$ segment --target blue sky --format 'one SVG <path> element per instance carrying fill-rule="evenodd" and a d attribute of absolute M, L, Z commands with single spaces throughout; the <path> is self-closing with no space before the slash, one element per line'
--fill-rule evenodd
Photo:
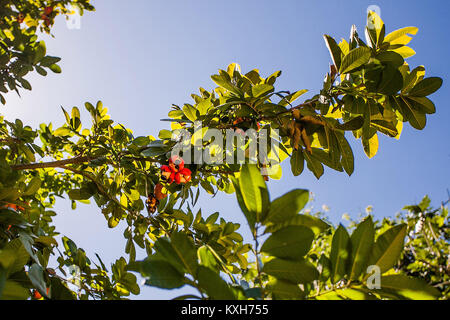
<path fill-rule="evenodd" d="M 338 39 L 347 38 L 352 24 L 363 30 L 368 5 L 379 5 L 388 32 L 410 25 L 420 27 L 411 44 L 418 54 L 407 60 L 411 66 L 425 65 L 428 76 L 441 76 L 445 85 L 431 97 L 437 108 L 437 113 L 428 117 L 427 127 L 420 132 L 407 125 L 399 141 L 381 136 L 379 153 L 372 159 L 366 159 L 359 141 L 352 143 L 355 155 L 355 172 L 351 177 L 328 170 L 319 181 L 308 171 L 294 178 L 286 166 L 282 180 L 269 182 L 272 199 L 294 188 L 310 189 L 315 195 L 314 205 L 318 210 L 324 203 L 330 207 L 329 216 L 334 223 L 342 222 L 341 217 L 344 212 L 355 218 L 369 205 L 373 205 L 375 217 L 392 216 L 405 205 L 417 202 L 426 194 L 430 195 L 435 206 L 446 199 L 450 173 L 449 128 L 449 52 L 447 20 L 450 5 L 449 1 L 286 1 L 212 1 L 94 0 L 97 11 L 83 16 L 80 30 L 69 30 L 63 20 L 59 20 L 54 31 L 55 39 L 48 39 L 47 46 L 49 54 L 62 57 L 62 75 L 51 74 L 44 79 L 37 75 L 29 76 L 34 91 L 22 93 L 22 99 L 9 93 L 7 105 L 0 110 L 9 119 L 20 118 L 35 128 L 42 122 L 52 122 L 56 128 L 65 122 L 59 107 L 83 106 L 84 102 L 102 100 L 115 120 L 134 130 L 135 136 L 155 134 L 169 125 L 158 120 L 166 117 L 172 103 L 181 104 L 191 101 L 190 94 L 197 91 L 200 86 L 210 90 L 214 86 L 209 77 L 232 62 L 239 62 L 244 72 L 257 68 L 266 76 L 280 69 L 283 73 L 277 84 L 280 90 L 309 89 L 313 95 L 320 87 L 331 60 L 321 35 L 326 33 Z M 78 211 L 71 211 L 69 202 L 60 202 L 57 207 L 59 215 L 55 220 L 59 231 L 72 239 L 92 256 L 96 251 L 109 263 L 123 255 L 125 245 L 120 226 L 110 231 L 97 207 L 80 204 Z M 220 211 L 224 218 L 242 223 L 242 230 L 247 229 L 234 196 L 221 194 L 212 200 L 205 195 L 200 201 L 203 211 L 209 213 Z M 187 290 L 165 291 L 144 287 L 140 298 L 157 299 L 171 298 Z M 83 113 L 86 126 L 90 119 Z"/>

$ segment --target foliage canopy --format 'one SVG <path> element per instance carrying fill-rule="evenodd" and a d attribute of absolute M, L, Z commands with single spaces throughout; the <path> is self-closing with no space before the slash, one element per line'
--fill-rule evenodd
<path fill-rule="evenodd" d="M 376 222 L 369 216 L 347 229 L 341 225 L 335 228 L 321 216 L 306 214 L 303 210 L 309 199 L 308 190 L 296 189 L 276 199 L 271 199 L 266 183 L 267 179 L 281 179 L 281 166 L 277 164 L 264 173 L 271 159 L 289 160 L 293 175 L 300 176 L 306 167 L 319 179 L 324 173 L 324 166 L 351 175 L 354 170 L 354 154 L 347 139 L 352 136 L 361 140 L 364 151 L 369 158 L 375 156 L 379 147 L 378 135 L 383 134 L 399 140 L 404 122 L 419 130 L 425 128 L 427 116 L 436 112 L 435 105 L 428 97 L 440 88 L 442 81 L 439 77 L 425 77 L 425 68 L 421 66 L 411 69 L 405 59 L 415 54 L 408 44 L 418 28 L 408 27 L 386 34 L 384 24 L 376 14 L 370 12 L 363 42 L 353 25 L 350 38 L 337 43 L 330 35 L 323 36 L 333 61 L 319 93 L 301 103 L 295 102 L 308 90 L 280 91 L 274 87 L 280 70 L 265 78 L 255 69 L 243 74 L 239 65 L 233 63 L 210 78 L 218 86 L 210 92 L 200 87 L 200 94 L 192 94 L 193 102 L 181 106 L 174 105 L 168 115 L 171 130 L 161 130 L 157 136 L 134 136 L 131 130 L 111 120 L 102 102 L 84 104 L 93 122 L 89 128 L 82 125 L 80 108 L 62 110 L 67 122 L 59 129 L 44 123 L 35 131 L 18 119 L 12 122 L 0 117 L 0 299 L 120 299 L 140 292 L 135 272 L 145 277 L 147 285 L 169 289 L 191 286 L 199 293 L 179 298 L 192 299 L 433 299 L 449 297 L 448 245 L 449 233 L 447 208 L 432 209 L 427 197 L 419 205 L 405 207 L 411 214 Z M 48 70 L 59 73 L 58 58 L 47 55 L 45 43 L 39 40 L 39 31 L 50 33 L 56 15 L 70 15 L 68 5 L 74 5 L 83 10 L 94 11 L 88 1 L 13 0 L 3 2 L 0 8 L 0 91 L 4 93 L 32 88 L 24 76 L 33 71 L 45 76 Z M 128 225 L 124 233 L 126 258 L 121 257 L 108 269 L 98 255 L 94 261 L 70 239 L 63 237 L 61 251 L 55 238 L 59 234 L 52 222 L 56 197 L 70 197 L 74 210 L 77 202 L 88 203 L 92 199 L 101 211 L 109 228 L 114 228 L 122 221 Z M 183 129 L 193 135 L 192 145 L 198 146 L 197 137 L 204 138 L 208 128 L 222 130 L 271 129 L 270 139 L 279 143 L 255 164 L 184 164 L 182 159 L 174 160 L 169 155 L 178 142 L 172 139 L 175 131 Z M 211 194 L 219 192 L 234 193 L 250 228 L 254 243 L 246 243 L 239 231 L 240 225 L 226 220 L 217 212 L 207 216 L 200 210 L 193 212 L 201 190 Z M 376 265 L 380 277 L 380 289 L 371 288 L 368 281 L 373 276 L 367 267 Z M 142 261 L 136 261 L 136 248 L 146 249 L 148 257 Z M 79 272 L 79 278 L 70 280 L 67 267 Z M 49 266 L 50 255 L 57 255 L 58 266 Z M 210 150 L 213 142 L 209 140 L 200 145 L 202 150 Z M 201 121 L 203 129 L 198 130 L 195 121 Z M 0 94 L 2 104 L 6 103 L 5 96 Z M 233 152 L 240 147 L 232 144 Z"/>

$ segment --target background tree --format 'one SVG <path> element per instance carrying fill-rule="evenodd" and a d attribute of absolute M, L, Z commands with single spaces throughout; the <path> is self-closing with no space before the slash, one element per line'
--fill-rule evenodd
<path fill-rule="evenodd" d="M 434 104 L 427 97 L 441 87 L 442 79 L 434 77 L 424 78 L 424 66 L 411 70 L 405 61 L 414 51 L 406 46 L 418 29 L 409 27 L 385 35 L 384 24 L 376 14 L 370 12 L 365 43 L 352 26 L 350 41 L 337 42 L 329 36 L 324 37 L 333 61 L 319 94 L 299 104 L 294 103 L 307 90 L 277 91 L 274 86 L 281 71 L 264 78 L 255 70 L 243 74 L 236 63 L 211 78 L 219 86 L 210 92 L 200 88 L 200 95 L 192 94 L 193 103 L 173 107 L 169 114 L 172 129 L 160 131 L 157 139 L 151 136 L 135 137 L 130 130 L 110 119 L 102 102 L 84 104 L 92 119 L 91 128 L 83 127 L 77 106 L 69 112 L 63 109 L 67 124 L 55 130 L 51 124 L 43 124 L 36 131 L 19 121 L 11 122 L 1 118 L 0 185 L 1 216 L 0 293 L 1 298 L 102 299 L 117 299 L 140 292 L 133 272 L 139 272 L 148 279 L 146 284 L 169 289 L 189 285 L 197 289 L 199 296 L 187 296 L 183 298 L 240 299 L 361 298 L 436 298 L 447 292 L 445 281 L 423 277 L 433 284 L 439 283 L 441 291 L 432 288 L 415 273 L 404 269 L 392 270 L 401 255 L 407 228 L 406 224 L 397 224 L 381 233 L 369 217 L 359 224 L 351 235 L 341 226 L 334 230 L 323 220 L 299 213 L 308 201 L 308 191 L 297 189 L 271 202 L 265 180 L 281 178 L 281 167 L 277 164 L 262 176 L 259 169 L 266 169 L 272 158 L 289 159 L 293 173 L 300 176 L 306 166 L 318 179 L 324 174 L 324 166 L 352 175 L 354 158 L 344 131 L 351 131 L 354 137 L 361 140 L 366 154 L 372 158 L 378 150 L 378 132 L 398 139 L 404 122 L 419 130 L 425 127 L 427 115 L 435 112 Z M 49 33 L 55 14 L 67 14 L 63 6 L 72 2 L 32 2 L 12 1 L 3 7 L 1 35 L 4 81 L 10 90 L 30 87 L 23 77 L 33 69 L 44 75 L 45 67 L 58 72 L 58 58 L 46 56 L 45 47 L 35 34 L 38 26 Z M 55 226 L 51 226 L 55 197 L 69 195 L 75 210 L 76 201 L 87 202 L 92 197 L 112 229 L 122 220 L 129 225 L 125 232 L 127 260 L 121 256 L 108 270 L 99 256 L 95 264 L 71 239 L 63 238 L 63 253 L 57 247 Z M 270 138 L 279 142 L 279 147 L 272 150 L 255 165 L 233 164 L 212 165 L 183 163 L 183 159 L 171 159 L 171 152 L 176 145 L 172 135 L 182 128 L 193 135 L 192 145 L 197 147 L 209 128 L 243 130 L 279 129 L 279 134 L 271 130 Z M 201 211 L 192 213 L 201 189 L 212 194 L 222 191 L 235 194 L 253 235 L 253 243 L 246 243 L 238 231 L 239 225 L 225 220 L 215 213 L 206 218 Z M 380 291 L 368 290 L 366 267 L 371 264 L 378 265 L 382 274 Z M 79 269 L 78 289 L 74 291 L 63 266 L 75 266 Z M 222 151 L 213 140 L 200 143 L 201 150 Z M 149 257 L 143 261 L 136 261 L 136 246 L 146 250 Z M 58 266 L 49 268 L 49 256 L 59 251 Z M 86 10 L 94 10 L 87 1 L 76 3 Z M 196 131 L 194 121 L 201 121 L 204 129 Z M 27 70 L 15 73 L 15 64 Z M 44 158 L 46 162 L 36 162 L 36 155 Z M 230 278 L 230 284 L 222 279 L 222 274 Z M 330 251 L 318 250 L 322 247 L 331 247 Z M 444 234 L 449 222 L 443 222 Z"/>

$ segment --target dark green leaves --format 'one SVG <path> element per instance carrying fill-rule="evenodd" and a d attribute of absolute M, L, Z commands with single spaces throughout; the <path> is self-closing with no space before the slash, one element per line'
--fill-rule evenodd
<path fill-rule="evenodd" d="M 433 93 L 439 89 L 442 85 L 443 81 L 441 78 L 437 77 L 430 77 L 424 79 L 416 84 L 409 92 L 410 97 L 411 96 L 420 97 L 424 97 L 429 95 Z"/>
<path fill-rule="evenodd" d="M 158 251 L 161 256 L 170 263 L 181 273 L 187 272 L 194 275 L 197 265 L 197 253 L 193 243 L 187 236 L 185 233 L 177 232 L 172 234 L 170 241 L 166 238 L 161 238 L 155 243 L 155 247 Z"/>
<path fill-rule="evenodd" d="M 350 131 L 361 129 L 364 123 L 364 119 L 362 116 L 358 116 L 350 120 L 343 124 L 335 125 L 336 129 L 347 131 L 347 130 Z"/>
<path fill-rule="evenodd" d="M 369 261 L 369 265 L 376 265 L 380 268 L 380 272 L 383 273 L 387 271 L 393 267 L 398 260 L 401 252 L 403 248 L 404 239 L 406 234 L 407 226 L 403 224 L 391 228 L 379 236 L 373 248 Z"/>
<path fill-rule="evenodd" d="M 330 258 L 331 264 L 331 279 L 333 283 L 335 283 L 342 279 L 346 273 L 347 265 L 350 254 L 349 247 L 350 249 L 350 238 L 346 229 L 341 225 L 339 225 L 334 234 L 332 239 L 331 248 Z"/>
<path fill-rule="evenodd" d="M 306 190 L 296 189 L 278 198 L 271 202 L 269 211 L 264 221 L 266 225 L 271 223 L 274 224 L 280 223 L 294 217 L 298 212 L 304 208 L 309 199 L 309 192 Z"/>
<path fill-rule="evenodd" d="M 395 275 L 389 275 L 381 277 L 380 283 L 382 291 L 390 293 L 400 297 L 402 299 L 425 300 L 433 300 L 438 298 L 441 294 L 436 288 L 429 286 L 426 282 L 421 279 L 416 278 L 412 278 L 402 274 L 397 274 Z"/>
<path fill-rule="evenodd" d="M 304 168 L 304 160 L 303 151 L 300 149 L 296 150 L 294 150 L 290 159 L 291 169 L 292 172 L 294 176 L 298 176 L 303 172 Z"/>
<path fill-rule="evenodd" d="M 309 283 L 317 279 L 318 279 L 319 274 L 316 268 L 309 262 L 305 260 L 293 261 L 276 258 L 265 264 L 263 268 L 263 272 L 282 280 L 297 284 L 303 283 Z"/>
<path fill-rule="evenodd" d="M 249 225 L 253 228 L 255 222 L 259 222 L 263 221 L 269 207 L 269 196 L 265 182 L 260 171 L 256 165 L 243 165 L 236 187 L 238 201 L 240 206 L 247 218 Z"/>
<path fill-rule="evenodd" d="M 342 52 L 340 48 L 334 39 L 328 35 L 324 35 L 324 39 L 334 64 L 335 65 L 337 70 L 339 70 L 341 65 L 341 58 Z"/>
<path fill-rule="evenodd" d="M 219 275 L 219 274 L 204 266 L 199 266 L 197 275 L 198 281 L 200 287 L 205 290 L 209 297 L 214 300 L 234 300 L 235 296 L 228 285 Z"/>
<path fill-rule="evenodd" d="M 342 166 L 346 172 L 349 176 L 353 173 L 354 169 L 354 157 L 353 152 L 348 142 L 343 133 L 338 132 L 334 131 L 330 131 L 335 135 L 340 152 L 342 156 L 341 157 L 341 162 Z"/>
<path fill-rule="evenodd" d="M 350 280 L 356 280 L 364 272 L 367 265 L 369 255 L 373 245 L 374 241 L 374 225 L 371 217 L 370 216 L 361 223 L 357 227 L 350 237 L 351 247 L 352 248 L 348 274 Z"/>
<path fill-rule="evenodd" d="M 143 276 L 149 278 L 146 283 L 148 285 L 166 289 L 172 289 L 181 287 L 185 284 L 184 279 L 184 275 L 181 273 L 168 262 L 163 260 L 144 260 L 141 265 L 141 272 Z"/>
<path fill-rule="evenodd" d="M 260 250 L 276 257 L 295 260 L 301 259 L 310 249 L 315 234 L 309 228 L 302 226 L 289 226 L 274 233 L 266 240 Z"/>
<path fill-rule="evenodd" d="M 371 55 L 371 51 L 370 48 L 366 47 L 359 47 L 352 50 L 346 55 L 344 57 L 342 61 L 340 69 L 340 73 L 344 74 L 354 70 L 355 69 L 360 67 L 365 64 L 369 61 Z"/>

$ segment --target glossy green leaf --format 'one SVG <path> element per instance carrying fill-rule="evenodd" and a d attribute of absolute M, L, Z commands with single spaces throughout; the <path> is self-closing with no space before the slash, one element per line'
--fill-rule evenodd
<path fill-rule="evenodd" d="M 410 90 L 408 94 L 411 96 L 420 97 L 424 97 L 429 95 L 437 91 L 442 85 L 443 81 L 441 78 L 437 77 L 430 77 L 424 79 L 419 82 Z"/>
<path fill-rule="evenodd" d="M 341 65 L 341 58 L 342 52 L 340 48 L 332 37 L 328 35 L 324 35 L 324 39 L 327 47 L 330 53 L 330 55 L 337 70 L 339 70 Z"/>
<path fill-rule="evenodd" d="M 182 287 L 185 283 L 183 274 L 182 274 L 167 261 L 159 260 L 144 260 L 141 265 L 141 272 L 144 277 L 148 278 L 145 284 L 152 286 L 165 289 L 172 289 Z"/>
<path fill-rule="evenodd" d="M 296 284 L 301 284 L 309 283 L 313 281 L 318 279 L 319 274 L 316 268 L 310 262 L 306 260 L 297 261 L 293 261 L 282 259 L 276 258 L 271 260 L 264 265 L 262 271 L 278 279 L 287 281 Z"/>
<path fill-rule="evenodd" d="M 332 283 L 336 283 L 344 277 L 346 273 L 348 260 L 351 254 L 350 250 L 351 248 L 350 238 L 348 233 L 346 229 L 341 225 L 339 225 L 334 234 L 332 239 L 330 256 L 331 266 L 332 266 L 331 273 L 331 277 Z"/>
<path fill-rule="evenodd" d="M 304 159 L 303 152 L 300 148 L 299 150 L 294 150 L 290 159 L 291 169 L 292 172 L 294 176 L 298 176 L 303 172 L 304 168 Z"/>
<path fill-rule="evenodd" d="M 343 58 L 340 69 L 340 73 L 344 74 L 349 72 L 363 65 L 369 61 L 371 55 L 371 51 L 370 48 L 364 47 L 359 47 L 352 50 Z"/>
<path fill-rule="evenodd" d="M 256 165 L 244 165 L 242 168 L 239 179 L 239 188 L 243 191 L 241 194 L 246 207 L 248 211 L 255 215 L 256 221 L 257 222 L 263 221 L 269 207 L 269 196 L 266 184 L 262 175 L 260 171 Z"/>
<path fill-rule="evenodd" d="M 397 262 L 403 249 L 404 239 L 406 234 L 407 226 L 403 224 L 392 227 L 379 236 L 376 241 L 373 247 L 369 260 L 369 265 L 375 265 L 379 267 L 382 274 L 392 268 Z"/>
<path fill-rule="evenodd" d="M 412 278 L 402 274 L 396 274 L 392 275 L 382 276 L 380 281 L 381 285 L 381 289 L 384 291 L 390 292 L 401 297 L 405 299 L 420 300 L 434 300 L 441 296 L 440 292 L 435 288 L 427 284 L 424 280 L 417 278 Z"/>
<path fill-rule="evenodd" d="M 344 169 L 349 176 L 353 173 L 354 169 L 354 157 L 353 152 L 348 142 L 343 133 L 335 132 L 336 131 L 331 131 L 335 136 L 337 140 L 338 146 L 342 156 L 341 159 L 341 163 Z"/>
<path fill-rule="evenodd" d="M 327 223 L 320 219 L 309 215 L 303 214 L 298 214 L 293 217 L 280 223 L 272 224 L 267 225 L 266 230 L 265 228 L 265 233 L 273 233 L 283 228 L 290 226 L 304 226 L 312 230 L 316 236 L 330 228 L 331 227 Z"/>
<path fill-rule="evenodd" d="M 199 266 L 197 276 L 198 281 L 199 285 L 207 294 L 211 299 L 216 300 L 233 300 L 236 298 L 226 282 L 215 272 L 208 268 L 203 266 Z"/>
<path fill-rule="evenodd" d="M 312 230 L 303 226 L 288 226 L 273 233 L 264 243 L 261 248 L 261 251 L 265 252 L 270 255 L 280 258 L 296 260 L 301 259 L 310 250 L 312 242 L 314 238 L 314 234 Z"/>
<path fill-rule="evenodd" d="M 373 222 L 370 216 L 359 224 L 350 237 L 351 247 L 352 248 L 348 272 L 350 281 L 357 280 L 362 273 L 366 268 L 370 252 L 374 243 L 374 237 L 375 231 Z"/>
<path fill-rule="evenodd" d="M 292 218 L 304 208 L 309 199 L 309 191 L 301 189 L 296 189 L 287 193 L 271 202 L 269 211 L 264 221 L 263 222 L 265 225 L 270 224 L 275 224 L 282 223 Z"/>

